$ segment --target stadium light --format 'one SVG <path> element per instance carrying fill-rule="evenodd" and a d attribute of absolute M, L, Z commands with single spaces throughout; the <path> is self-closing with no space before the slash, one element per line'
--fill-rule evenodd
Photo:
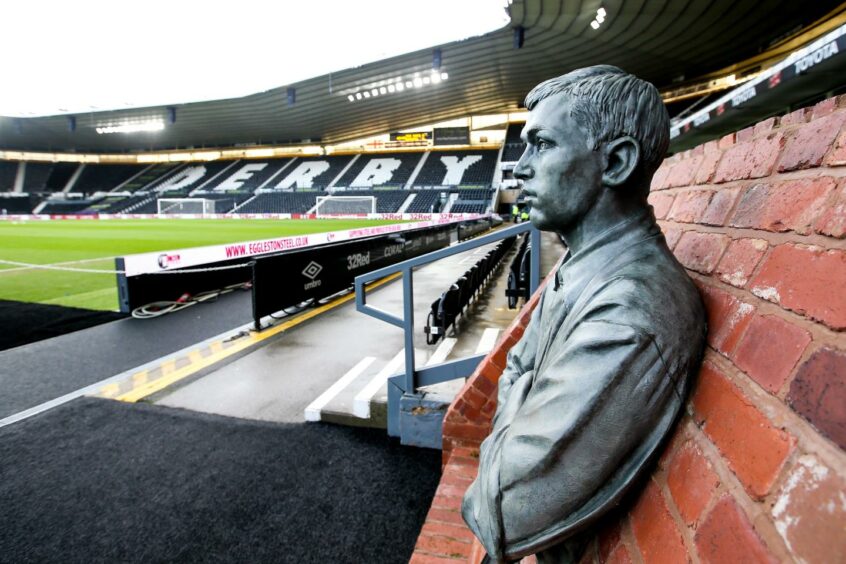
<path fill-rule="evenodd" d="M 595 20 L 590 23 L 591 27 L 596 30 L 597 29 L 600 27 L 600 23 Z"/>
<path fill-rule="evenodd" d="M 385 79 L 381 79 L 355 89 L 348 89 L 339 93 L 346 96 L 349 102 L 353 102 L 367 98 L 375 97 L 406 91 L 404 90 L 439 84 L 447 80 L 449 77 L 448 73 L 433 70 L 425 74 L 418 72 L 413 73 L 413 75 L 406 77 L 398 76 Z"/>
<path fill-rule="evenodd" d="M 110 123 L 98 125 L 95 129 L 98 134 L 124 133 L 147 132 L 161 131 L 165 128 L 165 124 L 163 120 L 159 119 L 124 123 Z"/>
<path fill-rule="evenodd" d="M 597 30 L 606 19 L 607 13 L 604 7 L 599 7 L 597 10 L 595 19 L 590 23 L 591 28 Z"/>

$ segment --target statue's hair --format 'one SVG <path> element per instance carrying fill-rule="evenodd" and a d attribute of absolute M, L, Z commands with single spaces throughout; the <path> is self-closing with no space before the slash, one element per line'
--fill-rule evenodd
<path fill-rule="evenodd" d="M 598 65 L 575 70 L 537 85 L 526 97 L 525 104 L 529 111 L 545 98 L 563 93 L 572 98 L 570 116 L 586 131 L 591 150 L 598 150 L 600 143 L 611 141 L 625 135 L 630 136 L 639 142 L 641 153 L 641 166 L 646 179 L 650 178 L 661 164 L 669 145 L 669 117 L 661 97 L 654 85 L 611 65 Z"/>

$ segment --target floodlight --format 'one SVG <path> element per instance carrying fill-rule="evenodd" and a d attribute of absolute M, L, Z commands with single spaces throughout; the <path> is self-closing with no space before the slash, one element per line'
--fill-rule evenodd
<path fill-rule="evenodd" d="M 590 23 L 591 27 L 595 30 L 599 28 L 600 26 L 600 24 L 595 20 Z"/>
<path fill-rule="evenodd" d="M 413 87 L 413 83 L 410 81 L 406 81 L 405 83 L 405 87 L 407 88 L 411 88 Z"/>
<path fill-rule="evenodd" d="M 597 15 L 602 17 L 604 18 L 607 14 L 606 9 L 605 11 L 604 7 L 599 7 L 597 10 Z"/>
<path fill-rule="evenodd" d="M 355 98 L 351 93 L 349 96 L 348 94 L 348 99 L 351 103 L 352 102 L 356 99 Z"/>
<path fill-rule="evenodd" d="M 358 94 L 357 92 L 355 96 L 357 100 L 361 100 L 362 98 L 362 93 L 359 92 Z"/>
<path fill-rule="evenodd" d="M 386 95 L 387 91 L 386 87 L 383 86 L 379 88 L 379 93 L 384 95 L 385 93 Z"/>
<path fill-rule="evenodd" d="M 395 87 L 397 92 L 401 92 L 403 91 L 405 87 L 403 83 L 402 82 L 398 82 Z"/>
<path fill-rule="evenodd" d="M 441 78 L 441 80 L 447 80 L 449 76 L 448 77 L 448 73 L 444 72 L 442 72 L 440 76 Z"/>
<path fill-rule="evenodd" d="M 418 88 L 422 86 L 423 82 L 419 77 L 415 77 L 413 81 L 413 86 Z"/>
<path fill-rule="evenodd" d="M 396 87 L 392 84 L 389 84 L 387 88 L 388 92 L 393 93 L 396 91 Z"/>
<path fill-rule="evenodd" d="M 370 93 L 368 91 L 364 91 L 363 94 L 364 98 L 368 98 L 370 97 Z"/>

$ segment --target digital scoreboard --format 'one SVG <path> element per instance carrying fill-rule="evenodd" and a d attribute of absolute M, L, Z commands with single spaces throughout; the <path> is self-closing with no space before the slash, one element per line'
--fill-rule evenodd
<path fill-rule="evenodd" d="M 428 142 L 431 138 L 431 133 L 427 131 L 416 131 L 418 132 L 390 133 L 390 141 L 406 143 L 411 143 Z"/>

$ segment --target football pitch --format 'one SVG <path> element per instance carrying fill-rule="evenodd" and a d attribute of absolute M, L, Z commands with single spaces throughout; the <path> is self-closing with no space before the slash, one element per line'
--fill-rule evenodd
<path fill-rule="evenodd" d="M 0 260 L 34 264 L 102 271 L 93 273 L 43 269 L 0 263 L 0 299 L 58 305 L 99 310 L 118 310 L 114 257 L 131 254 L 290 236 L 396 223 L 396 220 L 349 220 L 343 219 L 261 220 L 225 219 L 167 220 L 151 219 L 147 220 L 75 220 L 0 222 Z"/>

